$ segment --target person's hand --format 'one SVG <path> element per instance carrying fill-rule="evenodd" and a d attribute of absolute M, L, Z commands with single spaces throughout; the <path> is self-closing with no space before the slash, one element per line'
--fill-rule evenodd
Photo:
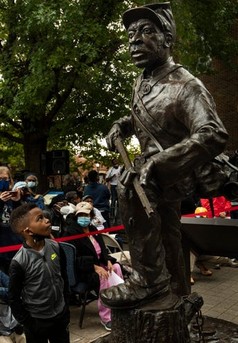
<path fill-rule="evenodd" d="M 151 179 L 151 175 L 154 168 L 154 161 L 151 159 L 150 159 L 141 167 L 139 181 L 142 187 L 147 185 L 149 180 Z"/>
<path fill-rule="evenodd" d="M 119 125 L 118 124 L 114 124 L 108 134 L 106 138 L 106 142 L 109 150 L 112 151 L 116 151 L 115 140 L 119 137 L 121 136 L 121 129 Z"/>
<path fill-rule="evenodd" d="M 11 199 L 11 195 L 9 191 L 3 191 L 0 195 L 0 200 L 4 201 L 5 202 Z"/>
<path fill-rule="evenodd" d="M 108 269 L 108 271 L 110 274 L 113 270 L 113 266 L 110 260 L 109 260 L 107 265 Z"/>
<path fill-rule="evenodd" d="M 10 201 L 8 200 L 19 201 L 21 197 L 21 193 L 20 189 L 16 189 L 13 194 L 9 189 L 9 191 L 5 191 L 0 194 L 0 200 L 1 200 L 5 202 Z"/>
<path fill-rule="evenodd" d="M 13 194 L 11 194 L 11 200 L 15 201 L 19 201 L 21 198 L 23 193 L 21 189 L 19 188 L 16 189 L 16 191 L 15 189 Z"/>
<path fill-rule="evenodd" d="M 225 218 L 226 216 L 226 212 L 220 212 L 219 215 L 221 218 Z"/>
<path fill-rule="evenodd" d="M 94 265 L 94 269 L 97 274 L 98 274 L 100 278 L 106 279 L 110 276 L 109 275 L 108 271 L 103 268 L 103 267 L 96 265 Z"/>
<path fill-rule="evenodd" d="M 131 167 L 130 169 L 125 169 L 119 179 L 120 183 L 126 187 L 126 188 L 130 188 L 132 185 L 133 181 L 137 174 L 135 170 Z"/>

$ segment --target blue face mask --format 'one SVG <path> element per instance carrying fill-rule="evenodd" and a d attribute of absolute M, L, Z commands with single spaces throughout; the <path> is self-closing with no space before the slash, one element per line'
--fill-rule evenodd
<path fill-rule="evenodd" d="M 10 190 L 9 189 L 10 181 L 8 180 L 9 181 L 4 180 L 0 180 L 0 190 L 1 192 L 6 191 Z"/>
<path fill-rule="evenodd" d="M 77 219 L 77 223 L 84 228 L 88 226 L 90 223 L 91 219 L 88 217 L 78 217 Z"/>

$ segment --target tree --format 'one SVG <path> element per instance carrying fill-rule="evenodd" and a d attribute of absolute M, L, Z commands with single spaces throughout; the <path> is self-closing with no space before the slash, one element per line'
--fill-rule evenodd
<path fill-rule="evenodd" d="M 127 50 L 127 41 L 126 34 L 121 24 L 121 15 L 127 8 L 144 4 L 143 0 L 132 1 L 126 0 L 59 0 L 55 2 L 43 0 L 1 0 L 0 7 L 0 92 L 1 145 L 16 145 L 18 150 L 21 143 L 25 160 L 25 168 L 34 171 L 40 171 L 41 154 L 47 150 L 69 148 L 73 145 L 84 144 L 96 136 L 105 136 L 114 120 L 123 115 L 129 113 L 129 101 L 131 94 L 131 85 L 138 70 L 132 66 Z M 230 73 L 236 72 L 238 43 L 237 42 L 237 8 L 236 0 L 171 0 L 177 24 L 177 41 L 173 54 L 176 60 L 183 64 L 195 74 L 208 73 L 215 74 L 214 61 L 225 61 Z M 227 122 L 225 112 L 220 114 L 224 122 Z M 231 118 L 237 113 L 233 106 Z M 238 85 L 232 80 L 236 91 Z M 234 130 L 235 125 L 231 125 L 229 130 Z M 237 128 L 232 135 L 236 137 Z M 216 93 L 224 91 L 220 88 Z M 234 142 L 238 143 L 235 137 Z"/>
<path fill-rule="evenodd" d="M 236 0 L 203 0 L 199 1 L 195 0 L 186 0 L 180 3 L 180 9 L 182 12 L 182 6 L 187 9 L 186 13 L 189 13 L 189 17 L 182 18 L 179 22 L 184 28 L 189 27 L 194 34 L 190 36 L 193 40 L 185 39 L 186 31 L 178 42 L 184 41 L 187 45 L 191 44 L 191 49 L 180 49 L 180 55 L 186 56 L 191 62 L 190 67 L 202 80 L 213 96 L 216 104 L 218 113 L 225 125 L 230 137 L 228 144 L 227 149 L 233 150 L 237 149 L 238 143 L 238 139 L 237 132 L 238 128 L 237 115 L 238 108 L 237 104 L 238 84 L 238 79 L 237 75 L 238 69 L 238 8 Z M 182 51 L 192 52 L 190 57 L 189 53 L 185 55 Z M 179 61 L 183 61 L 182 57 Z"/>
<path fill-rule="evenodd" d="M 73 139 L 76 132 L 84 137 L 93 133 L 89 126 L 89 131 L 79 132 L 81 123 L 94 119 L 99 131 L 102 121 L 104 126 L 114 114 L 120 110 L 120 104 L 125 100 L 121 84 L 124 80 L 123 73 L 118 73 L 118 69 L 122 66 L 123 60 L 117 60 L 117 54 L 121 45 L 121 39 L 112 23 L 117 20 L 124 7 L 123 1 L 117 0 L 102 1 L 82 0 L 60 0 L 56 3 L 42 0 L 3 0 L 0 5 L 1 33 L 0 85 L 1 89 L 0 104 L 0 116 L 2 123 L 0 130 L 1 136 L 9 140 L 23 145 L 26 169 L 40 171 L 40 156 L 47 150 L 47 144 L 52 147 L 57 141 L 59 149 L 61 143 L 65 148 L 67 137 Z M 112 106 L 112 98 L 115 102 Z"/>

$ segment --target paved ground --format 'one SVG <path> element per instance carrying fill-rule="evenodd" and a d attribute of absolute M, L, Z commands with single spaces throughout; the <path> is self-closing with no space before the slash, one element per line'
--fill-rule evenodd
<path fill-rule="evenodd" d="M 200 275 L 196 269 L 194 272 L 195 285 L 192 286 L 192 292 L 197 292 L 203 296 L 204 302 L 202 309 L 203 314 L 214 318 L 218 318 L 238 324 L 238 268 L 223 267 L 219 270 L 212 269 L 213 275 L 208 277 Z M 84 319 L 83 329 L 79 329 L 78 324 L 78 320 L 80 308 L 71 305 L 71 317 L 72 317 L 70 330 L 71 336 L 71 343 L 81 342 L 82 343 L 89 343 L 99 337 L 107 334 L 107 332 L 100 323 L 97 311 L 97 302 L 95 301 L 86 307 L 86 311 Z"/>

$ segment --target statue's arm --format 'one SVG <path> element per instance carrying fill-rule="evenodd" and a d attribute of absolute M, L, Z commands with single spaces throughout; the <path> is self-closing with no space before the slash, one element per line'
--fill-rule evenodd
<path fill-rule="evenodd" d="M 130 137 L 133 133 L 133 128 L 131 116 L 125 116 L 114 122 L 111 129 L 108 134 L 106 138 L 107 145 L 109 149 L 109 150 L 114 151 L 116 150 L 115 144 L 115 140 L 118 138 L 119 138 L 123 140 L 128 137 Z"/>

